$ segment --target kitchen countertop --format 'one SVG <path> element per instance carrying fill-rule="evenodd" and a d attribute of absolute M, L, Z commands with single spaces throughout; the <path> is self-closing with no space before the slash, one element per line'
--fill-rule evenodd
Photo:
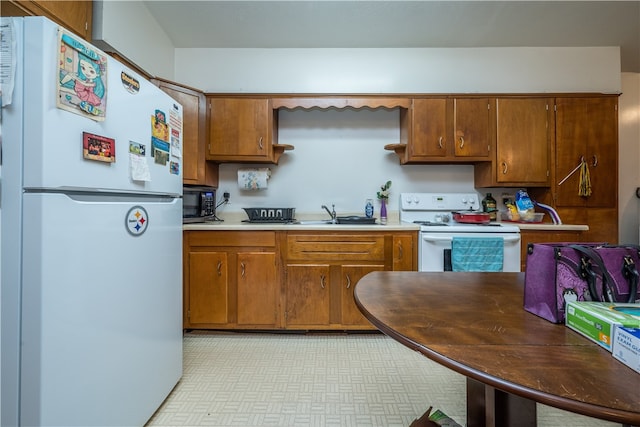
<path fill-rule="evenodd" d="M 210 231 L 221 230 L 237 231 L 264 230 L 288 231 L 310 230 L 319 231 L 419 231 L 419 225 L 399 222 L 398 214 L 391 213 L 389 217 L 387 225 L 375 224 L 308 224 L 286 223 L 253 223 L 241 222 L 247 219 L 246 213 L 227 213 L 218 216 L 225 221 L 218 221 L 183 225 L 183 231 L 204 230 Z M 327 220 L 328 215 L 317 214 L 300 214 L 296 213 L 296 220 L 301 221 L 322 221 Z M 340 213 L 339 216 L 358 215 L 349 213 L 346 214 Z"/>
<path fill-rule="evenodd" d="M 398 213 L 390 212 L 387 225 L 375 224 L 343 224 L 339 225 L 331 224 L 261 223 L 247 223 L 242 221 L 247 219 L 246 213 L 232 213 L 218 214 L 222 221 L 188 224 L 183 224 L 183 231 L 189 231 L 202 230 L 206 231 L 225 230 L 234 231 L 265 230 L 288 231 L 308 230 L 319 231 L 330 231 L 334 230 L 345 231 L 417 231 L 421 228 L 418 224 L 400 223 Z M 531 231 L 586 231 L 590 228 L 586 225 L 567 224 L 557 225 L 550 223 L 537 223 L 533 224 L 523 223 L 508 223 L 517 226 L 522 230 Z M 327 219 L 327 215 L 314 213 L 312 214 L 296 214 L 296 219 L 300 221 L 321 221 Z M 356 214 L 344 214 L 340 213 L 339 216 L 358 215 Z"/>
<path fill-rule="evenodd" d="M 588 231 L 589 229 L 588 225 L 574 224 L 564 224 L 556 225 L 552 223 L 515 223 L 511 222 L 508 224 L 512 224 L 518 226 L 521 230 L 532 231 Z"/>

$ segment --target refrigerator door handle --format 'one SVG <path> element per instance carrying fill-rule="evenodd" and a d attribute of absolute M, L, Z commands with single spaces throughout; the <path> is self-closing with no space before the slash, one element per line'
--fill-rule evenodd
<path fill-rule="evenodd" d="M 165 194 L 159 193 L 153 193 L 120 191 L 116 192 L 102 189 L 82 189 L 60 188 L 53 189 L 45 188 L 25 188 L 24 193 L 52 194 L 61 194 L 65 195 L 71 199 L 80 202 L 116 202 L 139 201 L 161 203 L 172 203 L 175 199 L 183 197 L 181 195 L 169 193 Z"/>

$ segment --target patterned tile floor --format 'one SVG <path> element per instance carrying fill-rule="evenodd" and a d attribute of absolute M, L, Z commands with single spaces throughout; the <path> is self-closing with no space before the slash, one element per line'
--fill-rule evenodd
<path fill-rule="evenodd" d="M 407 426 L 431 405 L 442 410 L 463 426 L 465 422 L 465 377 L 435 363 L 389 338 L 379 334 L 299 334 L 223 333 L 191 333 L 184 337 L 184 376 L 164 403 L 149 421 L 147 426 L 226 426 L 230 427 L 269 426 L 277 427 L 300 426 L 335 427 Z M 538 425 L 545 427 L 605 427 L 618 425 L 538 405 Z"/>

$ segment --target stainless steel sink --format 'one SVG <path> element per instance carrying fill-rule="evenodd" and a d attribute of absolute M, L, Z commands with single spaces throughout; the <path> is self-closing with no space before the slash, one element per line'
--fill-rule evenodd
<path fill-rule="evenodd" d="M 290 223 L 296 225 L 355 225 L 359 224 L 363 225 L 370 224 L 376 224 L 376 218 L 371 218 L 356 216 L 338 216 L 335 223 L 330 220 L 302 220 Z"/>
<path fill-rule="evenodd" d="M 371 218 L 359 216 L 341 216 L 343 217 L 338 216 L 337 219 L 338 224 L 350 225 L 354 225 L 358 224 L 362 225 L 371 224 L 376 224 L 376 218 Z"/>
<path fill-rule="evenodd" d="M 302 220 L 300 221 L 293 222 L 290 224 L 297 225 L 323 225 L 332 224 L 332 220 Z"/>

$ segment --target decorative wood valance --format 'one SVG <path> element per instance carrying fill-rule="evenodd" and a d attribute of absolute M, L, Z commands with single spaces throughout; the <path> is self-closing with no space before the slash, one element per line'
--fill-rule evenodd
<path fill-rule="evenodd" d="M 307 109 L 328 109 L 332 108 L 341 109 L 347 108 L 356 109 L 366 108 L 373 109 L 383 108 L 387 109 L 402 108 L 409 109 L 411 104 L 411 98 L 407 97 L 364 96 L 358 96 L 351 97 L 349 96 L 335 97 L 325 96 L 303 97 L 271 98 L 272 109 L 294 109 L 298 108 Z"/>

